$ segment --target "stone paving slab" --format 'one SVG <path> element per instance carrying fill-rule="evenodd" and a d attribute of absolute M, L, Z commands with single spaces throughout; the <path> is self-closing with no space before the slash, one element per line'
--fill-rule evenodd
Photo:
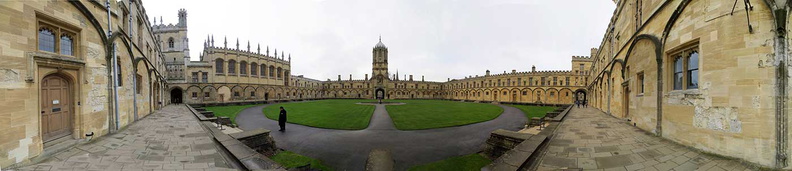
<path fill-rule="evenodd" d="M 551 140 L 544 156 L 539 160 L 540 164 L 538 170 L 562 170 L 566 169 L 579 170 L 624 170 L 628 171 L 639 170 L 657 170 L 661 171 L 670 170 L 682 171 L 695 170 L 751 170 L 752 168 L 736 161 L 699 153 L 688 148 L 650 134 L 629 125 L 623 121 L 612 117 L 594 108 L 573 108 L 558 129 L 555 136 Z"/>
<path fill-rule="evenodd" d="M 96 139 L 89 143 L 78 145 L 55 155 L 41 163 L 20 168 L 16 170 L 51 170 L 55 171 L 66 170 L 234 170 L 218 152 L 218 147 L 212 140 L 209 134 L 205 132 L 198 121 L 184 105 L 170 105 L 143 119 L 134 123 L 118 133 Z"/>

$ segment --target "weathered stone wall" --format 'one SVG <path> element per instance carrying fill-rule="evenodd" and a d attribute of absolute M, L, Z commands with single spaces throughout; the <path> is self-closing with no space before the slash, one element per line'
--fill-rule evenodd
<path fill-rule="evenodd" d="M 109 67 L 103 40 L 106 36 L 107 14 L 103 4 L 90 1 L 7 1 L 0 4 L 0 12 L 4 17 L 0 17 L 0 33 L 3 37 L 0 41 L 0 60 L 4 61 L 0 65 L 0 103 L 0 144 L 0 167 L 6 167 L 13 164 L 27 161 L 31 158 L 38 156 L 44 151 L 41 115 L 41 82 L 43 78 L 52 75 L 57 75 L 67 79 L 70 94 L 65 98 L 69 99 L 70 113 L 65 116 L 71 117 L 68 128 L 72 134 L 66 138 L 81 139 L 85 134 L 93 132 L 98 137 L 109 133 L 112 127 L 110 121 L 111 111 L 108 72 Z M 154 108 L 152 95 L 161 94 L 152 90 L 162 85 L 153 83 L 155 79 L 162 83 L 159 71 L 163 66 L 158 58 L 148 58 L 159 51 L 156 47 L 144 47 L 137 43 L 153 44 L 154 39 L 149 32 L 141 31 L 140 38 L 123 35 L 115 40 L 123 84 L 119 88 L 119 125 L 123 127 L 135 121 L 135 103 L 138 108 L 138 119 L 152 112 Z M 63 54 L 59 51 L 51 52 L 38 50 L 38 32 L 43 26 L 67 30 L 72 33 L 73 43 L 72 55 Z M 136 19 L 145 17 L 140 16 L 141 7 L 133 3 L 132 11 L 127 10 L 128 2 L 124 1 L 116 3 L 114 0 L 111 4 L 114 31 L 125 28 L 130 12 Z M 141 77 L 141 92 L 134 101 L 135 90 L 133 80 L 136 76 L 132 56 L 143 58 L 138 60 L 137 69 Z M 130 39 L 140 39 L 136 43 Z"/>
<path fill-rule="evenodd" d="M 659 1 L 645 2 L 641 8 L 636 8 L 634 2 L 620 2 L 610 27 L 615 29 L 606 33 L 592 69 L 589 88 L 593 106 L 614 116 L 629 119 L 638 127 L 684 145 L 690 146 L 704 151 L 737 158 L 767 166 L 775 166 L 775 136 L 776 68 L 771 64 L 775 57 L 775 26 L 772 12 L 766 4 L 761 2 L 753 3 L 753 9 L 746 12 L 752 17 L 749 23 L 743 5 L 739 3 L 733 15 L 730 15 L 734 1 L 710 0 L 706 1 Z M 673 62 L 677 53 L 688 48 L 695 48 L 699 54 L 699 88 L 675 90 L 673 86 Z M 635 17 L 640 15 L 641 23 L 636 23 Z M 753 29 L 749 33 L 749 24 Z"/>

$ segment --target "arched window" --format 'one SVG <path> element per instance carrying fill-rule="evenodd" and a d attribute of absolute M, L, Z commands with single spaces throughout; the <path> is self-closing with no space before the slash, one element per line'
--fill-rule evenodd
<path fill-rule="evenodd" d="M 688 80 L 687 88 L 689 89 L 693 89 L 698 88 L 698 79 L 699 63 L 698 59 L 699 55 L 697 51 L 692 51 L 689 55 L 687 63 L 688 64 L 687 75 L 687 82 Z"/>
<path fill-rule="evenodd" d="M 228 73 L 231 74 L 236 74 L 236 62 L 233 60 L 229 60 L 228 65 Z"/>
<path fill-rule="evenodd" d="M 680 90 L 682 89 L 683 81 L 683 58 L 680 56 L 679 56 L 674 59 L 674 63 L 673 84 L 673 89 L 676 90 Z"/>
<path fill-rule="evenodd" d="M 60 39 L 60 53 L 64 55 L 73 55 L 73 40 L 70 36 L 63 34 Z"/>
<path fill-rule="evenodd" d="M 121 66 L 120 61 L 117 61 L 116 69 L 117 71 L 116 76 L 117 82 L 119 87 L 123 85 L 122 69 Z"/>
<path fill-rule="evenodd" d="M 174 40 L 171 36 L 168 40 L 168 47 L 170 48 L 174 48 Z"/>
<path fill-rule="evenodd" d="M 38 46 L 39 50 L 44 51 L 51 52 L 55 53 L 55 36 L 52 30 L 51 30 L 47 28 L 42 28 L 39 30 L 38 37 Z"/>
<path fill-rule="evenodd" d="M 269 76 L 271 77 L 275 77 L 275 69 L 274 65 L 272 66 L 270 66 L 268 72 L 269 72 Z"/>
<path fill-rule="evenodd" d="M 241 61 L 240 64 L 240 74 L 244 75 L 247 74 L 247 62 L 245 61 Z"/>
<path fill-rule="evenodd" d="M 278 67 L 277 70 L 277 76 L 276 74 L 277 79 L 282 79 L 283 76 L 282 75 L 283 71 L 282 73 L 282 68 Z"/>
<path fill-rule="evenodd" d="M 224 74 L 224 63 L 223 59 L 217 59 L 216 58 L 215 63 L 216 74 Z"/>
<path fill-rule="evenodd" d="M 251 75 L 256 76 L 258 73 L 258 66 L 254 61 L 252 64 L 251 62 L 250 68 L 251 72 L 250 73 Z"/>
<path fill-rule="evenodd" d="M 266 70 L 267 68 L 265 64 L 261 64 L 260 67 L 260 69 L 259 73 L 260 71 L 260 76 L 262 77 L 266 76 Z"/>

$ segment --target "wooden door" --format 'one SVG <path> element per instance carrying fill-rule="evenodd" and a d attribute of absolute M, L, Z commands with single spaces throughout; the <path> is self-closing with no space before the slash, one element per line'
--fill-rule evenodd
<path fill-rule="evenodd" d="M 71 111 L 71 94 L 68 82 L 63 78 L 59 76 L 48 76 L 43 79 L 41 89 L 41 116 L 43 140 L 46 142 L 72 134 L 71 133 L 71 120 L 72 116 Z"/>
<path fill-rule="evenodd" d="M 623 108 L 624 118 L 628 118 L 629 116 L 629 110 L 630 100 L 629 95 L 630 97 L 630 91 L 629 86 L 627 86 L 625 85 L 623 89 Z"/>

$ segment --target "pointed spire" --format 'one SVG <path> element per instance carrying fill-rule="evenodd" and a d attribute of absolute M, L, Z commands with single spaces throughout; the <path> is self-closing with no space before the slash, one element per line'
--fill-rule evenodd
<path fill-rule="evenodd" d="M 260 54 L 261 54 L 260 51 L 261 50 L 260 47 L 260 42 L 257 46 L 257 53 Z"/>
<path fill-rule="evenodd" d="M 224 48 L 227 48 L 227 38 L 228 37 L 224 36 Z"/>
<path fill-rule="evenodd" d="M 236 49 L 239 50 L 239 38 L 237 38 L 236 45 Z"/>
<path fill-rule="evenodd" d="M 266 55 L 269 56 L 270 56 L 269 52 L 269 48 L 267 45 L 266 50 Z"/>
<path fill-rule="evenodd" d="M 288 61 L 291 61 L 291 57 L 290 52 L 288 56 Z"/>
<path fill-rule="evenodd" d="M 214 47 L 214 43 L 213 34 L 211 37 L 211 46 Z"/>
<path fill-rule="evenodd" d="M 160 23 L 164 25 L 164 19 L 163 21 L 162 16 L 160 16 Z M 156 21 L 156 18 L 155 19 Z"/>
<path fill-rule="evenodd" d="M 275 58 L 277 58 L 278 54 L 277 52 L 277 48 L 273 49 L 275 50 L 274 53 Z"/>
<path fill-rule="evenodd" d="M 248 39 L 247 46 L 247 51 L 250 52 L 250 42 Z"/>

